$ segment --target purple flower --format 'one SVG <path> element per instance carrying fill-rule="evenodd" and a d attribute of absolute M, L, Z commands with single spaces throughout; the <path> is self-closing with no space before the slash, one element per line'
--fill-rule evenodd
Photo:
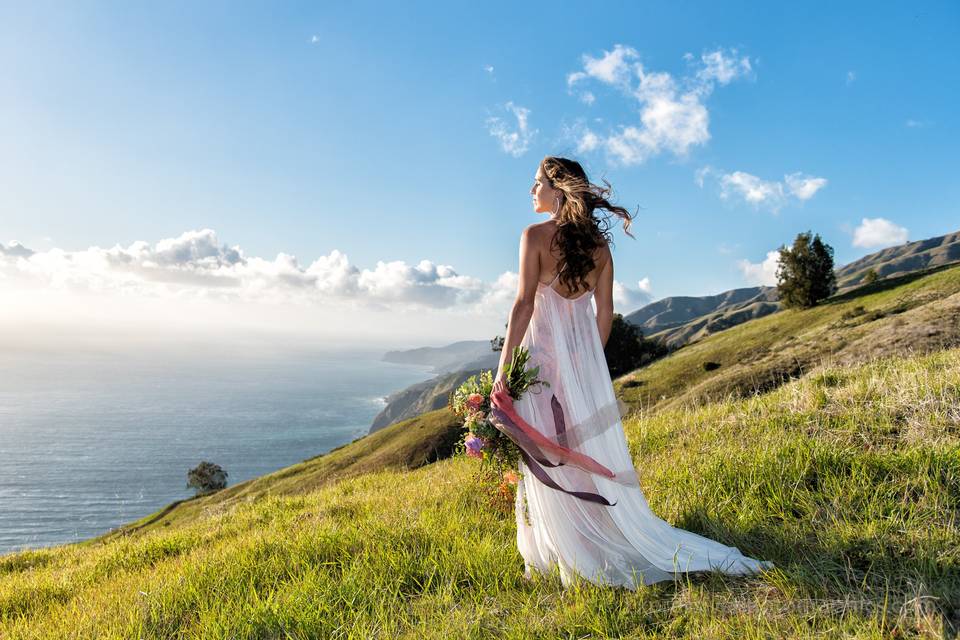
<path fill-rule="evenodd" d="M 482 458 L 482 450 L 486 444 L 483 439 L 475 436 L 471 433 L 468 433 L 465 439 L 466 455 L 477 458 Z"/>

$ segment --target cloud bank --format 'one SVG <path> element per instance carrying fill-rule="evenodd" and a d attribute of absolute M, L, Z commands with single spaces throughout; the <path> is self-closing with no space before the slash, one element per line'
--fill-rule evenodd
<path fill-rule="evenodd" d="M 236 327 L 316 333 L 331 339 L 342 337 L 387 341 L 405 336 L 412 340 L 465 339 L 501 330 L 517 293 L 518 273 L 507 270 L 492 282 L 458 273 L 454 267 L 424 259 L 413 266 L 402 261 L 379 261 L 370 269 L 352 264 L 347 255 L 337 249 L 304 265 L 295 256 L 280 252 L 273 260 L 247 255 L 241 247 L 220 242 L 214 229 L 197 229 L 153 243 L 137 241 L 125 247 L 35 251 L 15 242 L 0 246 L 0 292 L 7 303 L 0 312 L 0 324 L 25 326 L 40 323 L 88 323 L 103 327 L 120 325 L 164 330 L 198 328 L 216 332 Z M 650 291 L 647 278 L 636 288 L 615 286 L 615 303 L 619 308 L 647 300 Z"/>

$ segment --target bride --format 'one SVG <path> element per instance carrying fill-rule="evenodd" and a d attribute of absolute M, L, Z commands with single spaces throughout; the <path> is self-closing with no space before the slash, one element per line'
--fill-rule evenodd
<path fill-rule="evenodd" d="M 518 295 L 511 312 L 493 392 L 494 404 L 529 424 L 548 440 L 553 465 L 540 456 L 522 455 L 515 506 L 518 548 L 525 562 L 525 577 L 531 579 L 534 570 L 546 574 L 556 565 L 565 587 L 579 575 L 594 583 L 636 588 L 640 585 L 673 579 L 683 572 L 712 570 L 741 575 L 773 567 L 772 563 L 745 556 L 736 548 L 671 525 L 651 512 L 642 490 L 628 449 L 604 352 L 612 328 L 614 268 L 609 243 L 610 235 L 593 213 L 599 207 L 622 217 L 627 235 L 632 218 L 628 211 L 607 201 L 611 189 L 591 184 L 579 162 L 549 155 L 540 162 L 531 191 L 535 212 L 551 214 L 549 219 L 526 227 L 521 236 Z M 517 344 L 529 350 L 531 367 L 540 365 L 539 378 L 548 382 L 539 392 L 529 391 L 513 404 L 506 393 L 505 366 Z"/>

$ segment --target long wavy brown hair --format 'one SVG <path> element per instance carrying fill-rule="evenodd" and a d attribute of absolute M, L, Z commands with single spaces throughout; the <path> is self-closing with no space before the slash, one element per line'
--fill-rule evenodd
<path fill-rule="evenodd" d="M 623 227 L 628 236 L 636 238 L 628 231 L 635 216 L 623 207 L 612 204 L 608 199 L 613 192 L 612 185 L 604 178 L 605 188 L 591 183 L 580 163 L 571 159 L 548 155 L 540 162 L 540 168 L 552 187 L 562 193 L 559 210 L 555 217 L 558 227 L 549 251 L 554 254 L 554 248 L 559 247 L 562 253 L 557 266 L 559 278 L 571 292 L 590 287 L 584 276 L 597 267 L 592 257 L 595 250 L 606 243 L 613 245 L 613 238 L 609 230 L 609 220 L 612 216 L 596 217 L 593 212 L 597 209 L 604 209 L 624 220 Z"/>

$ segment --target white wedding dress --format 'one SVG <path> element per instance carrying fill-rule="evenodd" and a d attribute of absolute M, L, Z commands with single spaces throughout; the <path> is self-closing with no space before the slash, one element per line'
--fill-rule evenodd
<path fill-rule="evenodd" d="M 529 351 L 528 369 L 540 365 L 538 378 L 551 384 L 532 387 L 513 405 L 517 414 L 550 440 L 591 457 L 616 474 L 613 479 L 566 464 L 543 469 L 563 490 L 551 488 L 536 478 L 522 459 L 518 466 L 523 476 L 518 482 L 515 506 L 518 548 L 525 562 L 525 575 L 531 578 L 533 569 L 546 574 L 557 564 L 564 587 L 572 583 L 577 574 L 596 584 L 616 585 L 636 589 L 639 585 L 674 579 L 681 572 L 716 570 L 731 574 L 746 574 L 773 567 L 773 563 L 744 556 L 738 549 L 672 525 L 653 514 L 642 491 L 629 451 L 591 300 L 593 289 L 569 300 L 552 288 L 556 278 L 548 285 L 539 282 L 534 311 L 521 345 Z M 605 497 L 612 506 L 581 499 L 562 490 L 588 492 Z M 555 394 L 562 408 L 565 427 L 557 428 L 551 397 Z"/>

